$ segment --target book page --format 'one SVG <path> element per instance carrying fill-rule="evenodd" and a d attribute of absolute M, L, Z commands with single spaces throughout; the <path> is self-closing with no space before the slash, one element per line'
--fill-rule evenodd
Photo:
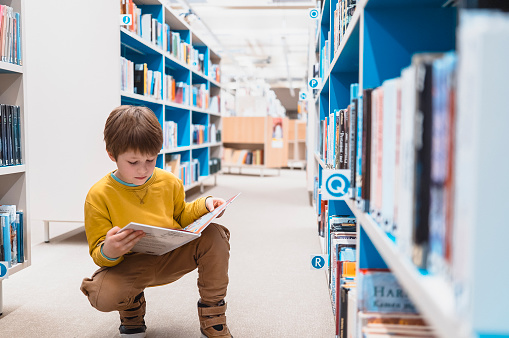
<path fill-rule="evenodd" d="M 241 194 L 238 193 L 217 208 L 201 217 L 184 229 L 171 229 L 131 222 L 118 232 L 121 232 L 127 229 L 140 230 L 144 231 L 145 235 L 130 251 L 156 255 L 161 255 L 173 250 L 201 236 L 201 232 L 222 212 Z"/>
<path fill-rule="evenodd" d="M 162 255 L 183 245 L 199 237 L 201 234 L 192 233 L 181 230 L 171 229 L 130 222 L 126 227 L 125 227 L 118 232 L 121 232 L 127 229 L 140 230 L 144 231 L 145 235 L 130 251 L 156 255 Z"/>
<path fill-rule="evenodd" d="M 226 201 L 220 206 L 196 220 L 196 221 L 184 228 L 185 231 L 193 233 L 200 233 L 222 212 L 240 195 L 240 192 Z"/>

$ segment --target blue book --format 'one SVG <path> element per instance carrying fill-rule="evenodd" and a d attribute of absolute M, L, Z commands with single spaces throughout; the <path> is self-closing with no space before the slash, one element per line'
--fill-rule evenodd
<path fill-rule="evenodd" d="M 11 266 L 17 263 L 17 242 L 18 240 L 16 218 L 16 205 L 0 205 L 0 213 L 4 213 L 8 214 L 8 223 L 6 229 L 4 229 L 2 224 L 2 231 L 4 235 L 4 253 L 5 261 L 8 261 L 11 265 Z M 8 246 L 5 246 L 7 242 Z"/>
<path fill-rule="evenodd" d="M 23 263 L 24 261 L 24 215 L 23 211 L 18 211 L 16 212 L 17 234 L 18 234 L 17 239 L 17 262 L 19 263 Z"/>
<path fill-rule="evenodd" d="M 2 260 L 8 262 L 9 266 L 11 265 L 11 256 L 12 258 L 11 252 L 10 229 L 10 220 L 9 213 L 0 213 L 0 223 L 2 238 L 3 253 L 3 257 L 1 257 Z"/>

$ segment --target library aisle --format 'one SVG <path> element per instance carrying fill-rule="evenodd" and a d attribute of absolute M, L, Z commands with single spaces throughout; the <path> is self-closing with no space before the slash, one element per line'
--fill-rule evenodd
<path fill-rule="evenodd" d="M 229 327 L 236 338 L 273 337 L 334 337 L 335 328 L 324 271 L 311 271 L 310 256 L 321 251 L 315 227 L 315 213 L 310 205 L 305 184 L 305 170 L 281 170 L 280 177 L 274 169 L 274 175 L 269 171 L 261 178 L 258 172 L 218 176 L 217 186 L 206 186 L 204 194 L 228 198 L 239 192 L 243 193 L 218 221 L 231 229 L 230 283 L 227 296 L 228 308 L 227 315 Z M 90 275 L 96 268 L 88 254 L 88 249 L 84 232 L 67 238 L 58 237 L 48 244 L 42 243 L 33 246 L 31 268 L 23 270 L 4 281 L 4 312 L 0 329 L 0 337 L 118 337 L 118 313 L 102 313 L 92 308 L 79 289 L 82 278 Z M 173 284 L 146 290 L 147 306 L 147 337 L 165 337 L 184 338 L 200 336 L 196 305 L 198 294 L 196 283 L 197 274 L 195 270 Z M 188 195 L 188 200 L 197 198 L 198 194 Z"/>

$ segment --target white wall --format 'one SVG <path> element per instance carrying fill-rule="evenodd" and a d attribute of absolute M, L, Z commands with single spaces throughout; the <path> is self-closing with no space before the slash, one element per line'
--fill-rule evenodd
<path fill-rule="evenodd" d="M 83 206 L 85 197 L 90 187 L 115 166 L 106 156 L 102 133 L 105 121 L 112 109 L 120 104 L 120 72 L 119 61 L 120 53 L 119 8 L 118 1 L 91 0 L 87 1 L 46 0 L 46 1 L 25 1 L 26 56 L 28 125 L 27 162 L 30 178 L 29 190 L 31 227 L 35 233 L 42 225 L 42 219 L 83 221 Z"/>

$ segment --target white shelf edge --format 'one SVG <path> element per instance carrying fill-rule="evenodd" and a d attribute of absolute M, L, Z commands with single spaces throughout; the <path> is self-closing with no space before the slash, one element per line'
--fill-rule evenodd
<path fill-rule="evenodd" d="M 126 97 L 142 101 L 158 104 L 163 105 L 164 103 L 164 101 L 155 99 L 151 97 L 139 94 L 131 93 L 121 90 L 120 93 L 120 95 Z"/>
<path fill-rule="evenodd" d="M 26 268 L 31 265 L 30 264 L 29 261 L 24 261 L 26 262 L 16 264 L 8 269 L 9 276 L 10 275 L 12 275 Z"/>
<path fill-rule="evenodd" d="M 347 200 L 346 203 L 353 213 L 386 263 L 422 314 L 428 321 L 431 326 L 437 330 L 437 334 L 441 337 L 447 338 L 454 337 L 461 338 L 472 337 L 467 332 L 455 312 L 454 297 L 453 287 L 440 277 L 429 275 L 422 275 L 414 265 L 409 260 L 402 258 L 394 243 L 390 240 L 383 230 L 374 222 L 370 216 L 358 210 L 352 200 Z"/>
<path fill-rule="evenodd" d="M 314 156 L 316 160 L 323 169 L 326 169 L 326 166 L 324 161 L 320 158 L 319 154 L 315 153 L 314 152 Z"/>
<path fill-rule="evenodd" d="M 0 176 L 7 175 L 11 174 L 22 173 L 26 171 L 26 168 L 24 164 L 20 165 L 18 165 L 10 166 L 0 167 Z"/>
<path fill-rule="evenodd" d="M 16 64 L 5 62 L 0 62 L 0 72 L 7 72 L 14 73 L 23 74 L 23 66 L 18 65 Z"/>

